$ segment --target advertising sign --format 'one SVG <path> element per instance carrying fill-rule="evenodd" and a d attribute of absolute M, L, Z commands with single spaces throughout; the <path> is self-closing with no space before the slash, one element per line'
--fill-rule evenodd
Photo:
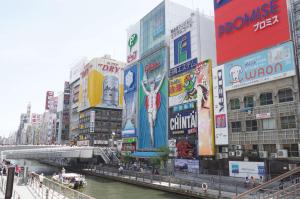
<path fill-rule="evenodd" d="M 168 89 L 168 81 L 166 80 L 167 72 L 167 61 L 168 57 L 166 48 L 162 48 L 162 49 L 147 57 L 142 60 L 140 64 L 139 89 L 139 135 L 138 139 L 139 148 L 150 148 L 158 148 L 167 145 L 167 111 Z"/>
<path fill-rule="evenodd" d="M 197 100 L 196 79 L 196 75 L 195 77 L 194 71 L 191 71 L 175 78 L 171 78 L 169 81 L 169 106 L 173 106 Z"/>
<path fill-rule="evenodd" d="M 224 65 L 225 75 L 225 84 L 226 90 L 231 90 L 235 89 L 249 86 L 266 82 L 295 75 L 295 66 L 293 48 L 293 42 L 288 42 L 283 44 L 242 58 L 228 63 Z"/>
<path fill-rule="evenodd" d="M 70 84 L 71 84 L 77 80 L 81 79 L 80 78 L 80 74 L 83 68 L 86 64 L 87 63 L 87 59 L 86 58 L 82 58 L 77 64 L 74 64 L 76 65 L 72 67 L 70 73 Z"/>
<path fill-rule="evenodd" d="M 217 59 L 218 65 L 244 56 L 261 50 L 290 40 L 290 30 L 288 18 L 287 4 L 285 0 L 243 0 L 243 2 L 236 0 L 215 0 L 215 27 L 216 33 L 217 55 Z"/>
<path fill-rule="evenodd" d="M 50 108 L 51 103 L 54 97 L 54 92 L 52 91 L 47 91 L 46 93 L 46 97 L 45 110 L 49 110 Z"/>
<path fill-rule="evenodd" d="M 266 119 L 271 118 L 271 113 L 259 113 L 261 114 L 256 114 L 256 119 Z"/>
<path fill-rule="evenodd" d="M 174 76 L 187 71 L 195 67 L 197 63 L 197 59 L 200 55 L 199 51 L 200 49 L 198 46 L 198 28 L 197 30 L 198 24 L 196 18 L 196 14 L 183 22 L 171 30 L 170 53 L 170 76 Z"/>
<path fill-rule="evenodd" d="M 213 75 L 213 91 L 214 99 L 214 113 L 215 119 L 214 117 L 215 125 L 215 139 L 216 145 L 228 145 L 228 135 L 227 114 L 227 104 L 226 100 L 225 83 L 224 78 L 225 80 L 224 71 L 224 66 L 222 65 L 220 66 L 215 67 L 212 69 Z"/>
<path fill-rule="evenodd" d="M 180 171 L 186 171 L 192 173 L 197 173 L 199 170 L 199 160 L 180 159 L 175 159 L 175 170 Z"/>
<path fill-rule="evenodd" d="M 190 102 L 192 103 L 183 104 L 170 108 L 169 109 L 169 138 L 176 139 L 176 147 L 177 157 L 180 158 L 191 159 L 196 157 L 198 153 L 197 152 L 197 140 L 198 134 L 197 136 L 198 131 L 197 126 L 198 126 L 197 117 L 197 107 L 196 102 Z"/>
<path fill-rule="evenodd" d="M 90 133 L 91 133 L 95 132 L 95 116 L 96 114 L 94 110 L 92 111 L 90 111 Z"/>
<path fill-rule="evenodd" d="M 141 37 L 141 44 L 140 42 L 141 48 L 141 53 L 142 55 L 146 53 L 150 50 L 159 46 L 163 45 L 163 43 L 165 39 L 165 3 L 163 2 L 159 5 L 143 18 L 141 20 L 141 31 L 140 29 Z"/>
<path fill-rule="evenodd" d="M 135 66 L 128 67 L 124 72 L 124 102 L 123 117 L 122 122 L 123 120 L 122 127 L 122 136 L 123 138 L 136 136 L 136 112 L 137 92 L 137 65 L 133 65 Z"/>
<path fill-rule="evenodd" d="M 241 177 L 243 178 L 248 177 L 250 178 L 252 176 L 259 180 L 260 176 L 265 176 L 265 166 L 264 162 L 255 162 L 237 161 L 229 161 L 229 170 L 230 176 L 237 177 Z"/>
<path fill-rule="evenodd" d="M 138 60 L 140 56 L 139 57 L 140 41 L 140 22 L 139 22 L 135 25 L 130 27 L 128 31 L 127 32 L 127 63 L 132 63 Z"/>
<path fill-rule="evenodd" d="M 214 146 L 214 129 L 213 106 L 212 71 L 212 65 L 211 60 L 207 60 L 197 64 L 195 73 L 197 78 L 196 82 L 197 92 L 197 101 L 198 123 L 198 140 L 199 156 L 213 156 L 215 151 Z"/>
<path fill-rule="evenodd" d="M 81 73 L 80 85 L 79 94 L 79 111 L 87 109 L 91 107 L 117 108 L 122 108 L 123 104 L 123 88 L 124 90 L 123 81 L 124 64 L 111 59 L 105 58 L 94 58 L 86 65 Z"/>

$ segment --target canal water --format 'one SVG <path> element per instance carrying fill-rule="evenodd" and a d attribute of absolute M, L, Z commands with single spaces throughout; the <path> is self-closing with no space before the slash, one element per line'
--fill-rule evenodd
<path fill-rule="evenodd" d="M 86 176 L 87 186 L 82 192 L 94 197 L 97 199 L 188 199 L 185 197 L 176 195 L 161 191 L 150 189 L 144 188 L 123 183 L 114 181 L 92 176 Z M 22 166 L 27 166 L 29 171 L 33 171 L 39 173 L 43 173 L 50 176 L 54 173 L 60 171 L 55 167 L 54 167 L 39 163 L 40 162 L 29 160 L 12 160 L 12 163 Z"/>

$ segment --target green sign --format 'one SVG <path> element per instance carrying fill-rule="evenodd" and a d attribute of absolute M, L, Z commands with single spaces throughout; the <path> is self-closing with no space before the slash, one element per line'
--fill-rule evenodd
<path fill-rule="evenodd" d="M 128 45 L 130 49 L 130 53 L 131 51 L 133 46 L 137 43 L 138 37 L 138 35 L 136 34 L 132 34 L 128 41 Z"/>
<path fill-rule="evenodd" d="M 123 138 L 122 142 L 125 143 L 131 143 L 136 142 L 136 138 Z"/>

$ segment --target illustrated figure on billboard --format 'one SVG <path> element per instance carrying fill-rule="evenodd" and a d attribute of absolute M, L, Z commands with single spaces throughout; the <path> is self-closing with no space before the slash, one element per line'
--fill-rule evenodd
<path fill-rule="evenodd" d="M 197 90 L 195 89 L 196 77 L 194 74 L 189 74 L 191 75 L 187 75 L 184 80 L 184 88 L 186 92 L 186 95 L 184 100 L 189 100 L 196 99 L 197 97 Z"/>
<path fill-rule="evenodd" d="M 148 79 L 146 73 L 145 73 L 142 85 L 143 90 L 146 96 L 146 101 L 145 103 L 148 115 L 148 120 L 150 128 L 150 142 L 151 146 L 154 146 L 154 129 L 158 110 L 160 106 L 160 95 L 159 91 L 164 81 L 165 76 L 165 72 L 163 72 L 162 78 L 160 74 L 156 77 Z M 156 85 L 157 81 L 158 82 L 159 82 L 157 88 Z"/>
<path fill-rule="evenodd" d="M 234 66 L 230 69 L 230 75 L 232 79 L 232 82 L 231 82 L 233 85 L 238 84 L 243 80 L 240 78 L 240 74 L 242 73 L 242 69 L 241 66 L 237 65 L 236 65 Z"/>

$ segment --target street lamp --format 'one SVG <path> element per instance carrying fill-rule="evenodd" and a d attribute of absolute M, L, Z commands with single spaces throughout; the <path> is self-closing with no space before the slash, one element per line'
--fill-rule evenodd
<path fill-rule="evenodd" d="M 112 135 L 112 148 L 114 148 L 114 138 L 116 134 L 113 130 Z"/>

